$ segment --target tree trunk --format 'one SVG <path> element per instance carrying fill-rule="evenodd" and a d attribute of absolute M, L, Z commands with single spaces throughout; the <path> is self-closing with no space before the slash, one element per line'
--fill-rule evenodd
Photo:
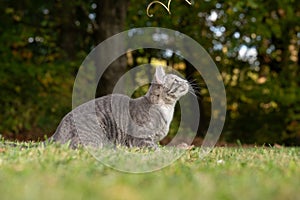
<path fill-rule="evenodd" d="M 128 5 L 128 1 L 112 0 L 97 0 L 96 16 L 96 20 L 97 26 L 94 32 L 94 38 L 97 45 L 106 39 L 120 32 L 124 31 L 127 9 Z M 125 55 L 119 58 L 109 66 L 105 72 L 102 76 L 98 85 L 96 95 L 97 97 L 112 93 L 114 86 L 118 80 L 124 73 L 126 70 L 127 64 Z M 119 44 L 113 48 L 118 48 L 118 46 L 123 44 Z"/>
<path fill-rule="evenodd" d="M 59 27 L 58 26 L 60 32 L 58 37 L 60 37 L 58 41 L 60 46 L 64 51 L 65 53 L 64 57 L 65 56 L 70 60 L 74 60 L 76 57 L 77 50 L 76 45 L 77 42 L 76 37 L 78 37 L 78 31 L 76 28 L 74 20 L 76 18 L 76 14 L 75 7 L 72 1 L 60 1 L 62 2 L 57 1 L 55 4 L 55 15 L 59 21 L 60 22 Z M 68 12 L 65 11 L 66 7 L 68 10 Z"/>

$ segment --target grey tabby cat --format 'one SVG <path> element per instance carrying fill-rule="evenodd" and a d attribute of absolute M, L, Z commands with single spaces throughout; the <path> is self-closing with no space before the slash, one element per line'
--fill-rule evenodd
<path fill-rule="evenodd" d="M 81 145 L 87 145 L 95 147 L 99 147 L 110 144 L 115 146 L 118 145 L 129 147 L 145 147 L 156 148 L 159 141 L 167 135 L 173 116 L 175 105 L 178 99 L 187 93 L 189 89 L 189 85 L 187 81 L 173 74 L 165 74 L 163 67 L 157 67 L 152 83 L 146 95 L 136 99 L 132 99 L 127 96 L 119 94 L 115 94 L 104 96 L 88 102 L 74 109 L 65 116 L 59 125 L 56 131 L 50 140 L 61 143 L 69 143 L 72 148 L 76 148 Z"/>

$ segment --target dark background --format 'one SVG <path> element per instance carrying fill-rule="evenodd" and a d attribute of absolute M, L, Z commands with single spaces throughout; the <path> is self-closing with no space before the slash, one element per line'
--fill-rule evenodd
<path fill-rule="evenodd" d="M 51 135 L 64 115 L 71 110 L 71 98 L 73 82 L 80 65 L 89 52 L 100 42 L 117 33 L 137 27 L 156 26 L 177 30 L 190 36 L 201 44 L 215 61 L 223 77 L 227 95 L 227 118 L 221 140 L 230 143 L 239 142 L 253 144 L 271 144 L 300 145 L 300 68 L 300 4 L 295 0 L 245 0 L 218 1 L 212 0 L 201 1 L 195 0 L 191 7 L 183 0 L 173 0 L 170 7 L 171 15 L 161 6 L 157 4 L 150 8 L 155 17 L 149 18 L 145 12 L 150 1 L 131 0 L 125 1 L 117 0 L 47 0 L 0 0 L 0 134 L 7 139 L 30 140 L 43 140 L 45 135 Z M 210 100 L 208 92 L 200 74 L 184 60 L 176 55 L 166 58 L 164 52 L 150 49 L 133 51 L 130 57 L 124 56 L 115 61 L 102 78 L 97 94 L 98 97 L 110 93 L 119 76 L 125 73 L 128 69 L 141 64 L 154 62 L 165 63 L 184 74 L 199 85 L 199 102 L 202 114 L 198 136 L 204 136 L 210 119 Z M 176 114 L 171 130 L 171 136 L 177 126 L 180 114 Z"/>

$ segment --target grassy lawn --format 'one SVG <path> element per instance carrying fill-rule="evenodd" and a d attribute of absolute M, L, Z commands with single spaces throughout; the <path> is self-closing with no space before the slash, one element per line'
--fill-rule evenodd
<path fill-rule="evenodd" d="M 188 151 L 178 160 L 170 166 L 155 172 L 143 174 L 131 174 L 119 172 L 104 166 L 84 150 L 71 150 L 65 147 L 58 147 L 51 145 L 44 148 L 21 149 L 10 147 L 0 147 L 0 200 L 7 200 L 20 199 L 24 200 L 57 199 L 127 199 L 131 200 L 140 199 L 229 199 L 256 199 L 266 199 L 291 200 L 300 199 L 300 148 L 216 148 L 203 159 L 198 159 L 199 147 Z"/>

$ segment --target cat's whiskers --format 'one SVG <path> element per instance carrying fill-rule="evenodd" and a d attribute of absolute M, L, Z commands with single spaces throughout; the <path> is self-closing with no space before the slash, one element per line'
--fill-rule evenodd
<path fill-rule="evenodd" d="M 189 93 L 196 97 L 200 97 L 201 95 L 199 90 L 202 88 L 196 83 L 195 84 L 196 80 L 193 80 L 193 83 L 192 81 L 188 81 L 189 86 L 188 93 Z"/>
<path fill-rule="evenodd" d="M 197 90 L 201 89 L 201 86 L 200 86 L 198 81 L 195 79 L 191 79 L 193 80 L 188 80 L 188 84 L 195 90 Z"/>

